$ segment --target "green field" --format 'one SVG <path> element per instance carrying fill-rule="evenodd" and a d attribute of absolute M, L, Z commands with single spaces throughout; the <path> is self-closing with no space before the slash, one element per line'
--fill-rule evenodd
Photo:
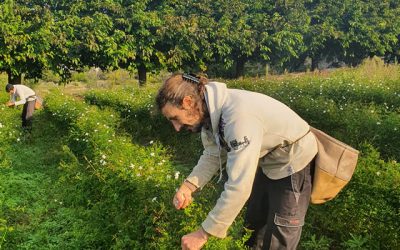
<path fill-rule="evenodd" d="M 158 114 L 153 105 L 154 97 L 163 77 L 157 77 L 145 87 L 138 87 L 116 78 L 102 82 L 101 87 L 95 82 L 81 82 L 59 87 L 43 81 L 34 86 L 45 98 L 45 108 L 35 113 L 32 137 L 25 137 L 20 128 L 20 110 L 1 107 L 0 126 L 0 249 L 179 249 L 181 236 L 197 228 L 214 204 L 222 187 L 214 180 L 195 196 L 195 202 L 185 211 L 174 211 L 171 201 L 176 188 L 189 172 L 202 150 L 198 135 L 176 134 L 170 124 Z M 225 81 L 230 87 L 247 89 L 267 94 L 287 104 L 312 125 L 361 150 L 359 163 L 350 184 L 333 200 L 323 205 L 312 205 L 307 216 L 300 247 L 302 249 L 400 249 L 400 78 L 400 67 L 396 65 L 387 66 L 375 61 L 370 61 L 357 68 L 301 74 L 293 74 Z M 242 219 L 239 215 L 225 240 L 211 239 L 204 249 L 243 249 Z M 0 95 L 3 104 L 8 100 L 4 90 Z M 0 78 L 0 89 L 4 89 L 5 79 Z"/>

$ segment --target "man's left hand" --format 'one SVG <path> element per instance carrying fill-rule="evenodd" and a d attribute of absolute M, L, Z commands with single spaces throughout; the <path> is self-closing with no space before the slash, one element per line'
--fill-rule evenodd
<path fill-rule="evenodd" d="M 196 231 L 189 234 L 183 236 L 181 240 L 181 244 L 182 250 L 197 250 L 201 249 L 203 245 L 207 242 L 209 236 L 208 235 L 201 227 L 200 229 Z"/>

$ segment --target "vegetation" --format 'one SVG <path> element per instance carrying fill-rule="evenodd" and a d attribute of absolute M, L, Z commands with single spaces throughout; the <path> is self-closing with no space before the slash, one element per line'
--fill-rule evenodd
<path fill-rule="evenodd" d="M 179 249 L 180 236 L 197 228 L 214 204 L 223 186 L 214 180 L 195 196 L 195 202 L 183 212 L 174 210 L 171 201 L 176 188 L 189 172 L 201 152 L 201 144 L 196 135 L 175 133 L 170 125 L 152 107 L 158 83 L 142 88 L 134 88 L 123 84 L 116 86 L 112 83 L 112 89 L 96 89 L 74 96 L 67 94 L 66 88 L 47 85 L 51 93 L 46 96 L 45 110 L 36 112 L 32 137 L 25 137 L 20 128 L 19 120 L 20 110 L 1 108 L 0 124 L 0 248 L 9 249 L 127 249 Z M 399 249 L 400 194 L 399 135 L 400 70 L 398 66 L 388 66 L 372 60 L 355 69 L 344 69 L 329 73 L 279 76 L 272 76 L 267 79 L 249 78 L 240 81 L 234 80 L 227 82 L 230 87 L 248 89 L 268 94 L 286 103 L 313 125 L 350 144 L 361 151 L 358 167 L 349 185 L 333 200 L 323 205 L 312 205 L 308 212 L 300 249 Z M 229 231 L 229 237 L 223 240 L 212 239 L 204 249 L 244 249 L 243 244 L 246 237 L 243 232 L 241 215 Z M 0 95 L 1 100 L 7 100 L 6 92 Z"/>
<path fill-rule="evenodd" d="M 358 65 L 363 59 L 375 56 L 384 57 L 386 61 L 397 62 L 399 55 L 400 15 L 400 3 L 396 0 L 353 0 L 337 1 L 333 0 L 315 1 L 306 0 L 296 1 L 226 0 L 201 0 L 185 2 L 175 1 L 94 1 L 74 0 L 70 1 L 40 0 L 29 1 L 17 0 L 8 0 L 0 2 L 0 71 L 8 73 L 8 81 L 12 83 L 20 83 L 23 77 L 39 79 L 45 70 L 50 70 L 60 76 L 63 81 L 68 81 L 74 71 L 80 72 L 91 67 L 97 67 L 103 70 L 126 69 L 133 73 L 137 73 L 141 84 L 146 82 L 148 72 L 157 73 L 163 70 L 173 71 L 180 70 L 195 72 L 204 72 L 213 77 L 244 77 L 246 63 L 252 65 L 256 64 L 267 65 L 277 72 L 316 69 L 321 61 L 344 63 L 351 66 Z M 304 65 L 304 61 L 311 61 L 310 65 Z"/>

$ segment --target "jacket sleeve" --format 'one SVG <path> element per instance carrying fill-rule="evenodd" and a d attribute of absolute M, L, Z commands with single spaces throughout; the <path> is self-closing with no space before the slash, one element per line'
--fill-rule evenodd
<path fill-rule="evenodd" d="M 218 170 L 226 161 L 226 154 L 221 154 L 220 149 L 215 140 L 211 132 L 203 129 L 201 133 L 201 137 L 204 148 L 204 151 L 197 164 L 193 169 L 190 175 L 185 179 L 190 182 L 198 188 L 201 188 L 210 181 L 212 177 L 216 174 Z"/>
<path fill-rule="evenodd" d="M 240 211 L 249 197 L 251 192 L 254 179 L 258 164 L 264 131 L 261 123 L 257 118 L 250 116 L 239 116 L 241 117 L 225 125 L 225 138 L 231 150 L 228 153 L 227 164 L 226 168 L 228 177 L 227 181 L 224 185 L 224 190 L 221 194 L 215 206 L 210 212 L 205 220 L 202 224 L 203 229 L 210 234 L 220 238 L 225 238 L 229 227 Z"/>

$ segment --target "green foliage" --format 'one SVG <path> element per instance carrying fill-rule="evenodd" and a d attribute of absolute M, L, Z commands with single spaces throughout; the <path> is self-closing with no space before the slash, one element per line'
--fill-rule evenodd
<path fill-rule="evenodd" d="M 324 236 L 321 236 L 321 238 L 317 239 L 317 237 L 314 233 L 309 239 L 302 242 L 300 244 L 303 249 L 312 250 L 328 250 L 332 240 L 331 240 Z"/>
<path fill-rule="evenodd" d="M 11 79 L 21 76 L 23 73 L 28 78 L 41 78 L 42 70 L 48 66 L 53 53 L 50 49 L 51 45 L 50 38 L 52 34 L 51 30 L 54 22 L 51 12 L 44 6 L 34 4 L 27 6 L 17 1 L 7 0 L 0 3 L 0 25 L 1 29 L 0 36 L 0 71 L 6 71 Z"/>
<path fill-rule="evenodd" d="M 361 236 L 355 236 L 357 235 L 350 234 L 351 238 L 342 244 L 346 249 L 365 249 L 367 246 L 368 238 L 365 238 Z M 378 247 L 379 249 L 379 246 Z"/>
<path fill-rule="evenodd" d="M 88 67 L 99 67 L 103 70 L 113 70 L 122 68 L 134 73 L 138 72 L 142 84 L 146 79 L 146 73 L 157 73 L 163 70 L 177 71 L 178 70 L 207 72 L 211 76 L 225 76 L 238 78 L 244 76 L 245 62 L 268 64 L 277 72 L 302 68 L 306 59 L 312 60 L 312 69 L 316 68 L 319 61 L 342 62 L 352 66 L 360 64 L 363 59 L 374 56 L 386 57 L 388 61 L 394 62 L 399 55 L 399 47 L 400 21 L 396 18 L 400 13 L 399 1 L 388 0 L 382 1 L 373 0 L 317 1 L 302 0 L 298 1 L 199 0 L 187 2 L 171 1 L 91 1 L 75 0 L 71 1 L 39 0 L 31 1 L 7 0 L 0 3 L 0 70 L 8 73 L 10 80 L 22 79 L 23 74 L 29 78 L 41 78 L 43 70 L 51 70 L 64 82 L 69 81 L 73 71 L 82 71 Z"/>
<path fill-rule="evenodd" d="M 324 77 L 310 75 L 299 78 L 292 78 L 282 81 L 263 84 L 263 79 L 256 79 L 241 81 L 232 81 L 228 84 L 233 87 L 243 88 L 267 94 L 283 102 L 292 108 L 313 126 L 317 127 L 355 147 L 364 142 L 370 143 L 381 150 L 381 154 L 387 159 L 395 159 L 400 160 L 399 141 L 399 125 L 400 86 L 398 80 L 386 79 L 390 75 L 376 75 L 380 70 L 386 71 L 384 67 L 375 69 L 367 68 L 371 70 L 367 76 L 362 68 L 350 72 L 343 71 Z M 392 73 L 393 79 L 398 78 L 398 73 Z M 369 74 L 376 76 L 370 79 Z"/>
<path fill-rule="evenodd" d="M 159 142 L 168 149 L 177 161 L 194 164 L 196 163 L 197 158 L 202 152 L 200 148 L 201 142 L 199 136 L 185 132 L 177 134 L 173 128 L 159 112 L 153 107 L 155 88 L 150 86 L 146 89 L 127 89 L 116 91 L 91 91 L 85 94 L 85 99 L 88 103 L 96 105 L 102 108 L 107 107 L 111 107 L 118 111 L 122 118 L 121 127 L 132 136 L 132 141 L 144 145 L 154 142 Z M 193 155 L 192 161 L 188 161 L 187 155 Z M 182 141 L 185 141 L 185 147 L 182 147 Z M 143 121 L 147 121 L 144 125 Z"/>
<path fill-rule="evenodd" d="M 179 249 L 181 236 L 197 229 L 215 203 L 223 187 L 212 182 L 194 196 L 195 203 L 183 211 L 177 211 L 172 207 L 171 200 L 175 190 L 195 163 L 202 150 L 198 135 L 176 134 L 168 122 L 152 107 L 157 85 L 143 88 L 133 88 L 94 90 L 84 94 L 85 104 L 80 98 L 73 98 L 56 89 L 46 97 L 44 112 L 35 113 L 33 140 L 29 141 L 22 137 L 20 129 L 20 110 L 0 108 L 0 247 L 7 249 L 50 249 L 54 248 L 67 249 Z M 344 70 L 328 75 L 310 75 L 281 77 L 277 80 L 247 79 L 240 81 L 229 81 L 229 86 L 265 93 L 286 103 L 313 125 L 356 147 L 361 152 L 358 166 L 352 180 L 335 199 L 324 204 L 310 206 L 303 232 L 300 249 L 399 249 L 400 166 L 398 162 L 399 110 L 398 68 L 389 68 L 372 64 L 353 70 Z M 243 213 L 233 224 L 226 239 L 211 238 L 204 249 L 245 249 L 244 245 L 247 235 L 243 236 Z M 5 102 L 9 97 L 2 91 L 0 98 Z"/>
<path fill-rule="evenodd" d="M 72 164 L 62 164 L 64 173 L 61 179 L 64 186 L 73 186 L 79 189 L 79 194 L 65 195 L 64 202 L 78 206 L 85 206 L 88 212 L 87 222 L 90 226 L 90 233 L 96 236 L 94 242 L 90 242 L 91 246 L 106 246 L 117 249 L 124 248 L 157 249 L 161 247 L 167 249 L 179 246 L 179 238 L 175 235 L 181 235 L 188 230 L 179 226 L 184 221 L 189 221 L 189 225 L 199 225 L 203 217 L 185 218 L 183 214 L 173 209 L 170 200 L 176 188 L 182 180 L 181 173 L 173 167 L 170 158 L 161 144 L 154 142 L 144 145 L 132 144 L 129 138 L 116 132 L 116 125 L 121 122 L 120 117 L 111 110 L 102 110 L 82 104 L 76 106 L 72 99 L 55 92 L 47 98 L 47 110 L 54 120 L 68 130 L 68 148 L 76 157 L 78 161 Z M 210 209 L 212 204 L 210 194 L 203 192 L 206 203 L 194 207 L 193 214 L 201 214 Z M 235 241 L 222 241 L 214 243 L 226 249 L 228 244 L 236 244 Z M 66 114 L 66 119 L 60 114 Z M 82 240 L 83 245 L 88 240 Z"/>

